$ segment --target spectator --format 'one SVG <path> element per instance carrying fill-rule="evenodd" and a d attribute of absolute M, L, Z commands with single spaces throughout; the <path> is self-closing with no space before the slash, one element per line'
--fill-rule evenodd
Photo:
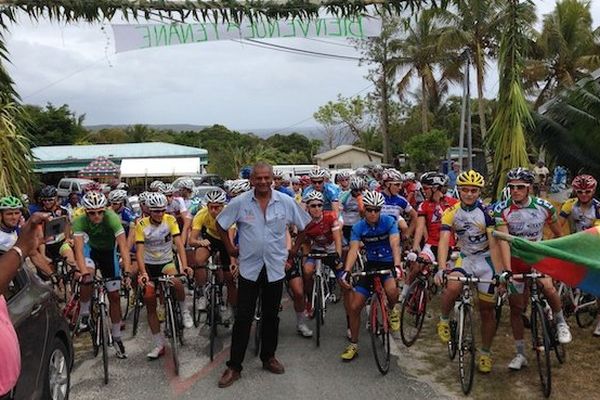
<path fill-rule="evenodd" d="M 547 193 L 547 184 L 550 172 L 548 168 L 547 168 L 542 160 L 539 160 L 536 165 L 533 169 L 534 175 L 534 194 L 537 196 L 546 197 Z"/>
<path fill-rule="evenodd" d="M 238 305 L 232 336 L 230 358 L 227 364 L 227 368 L 219 380 L 219 387 L 228 387 L 240 378 L 256 305 L 257 298 L 260 292 L 262 304 L 262 321 L 261 352 L 260 356 L 264 369 L 276 374 L 284 374 L 284 366 L 274 357 L 278 342 L 279 310 L 285 274 L 285 266 L 288 255 L 286 237 L 288 224 L 292 224 L 302 231 L 311 219 L 292 198 L 272 188 L 273 172 L 271 165 L 260 161 L 253 167 L 250 177 L 253 189 L 234 198 L 217 218 L 217 227 L 229 254 L 235 257 L 239 256 Z M 227 232 L 234 223 L 237 227 L 239 236 L 239 250 L 235 248 Z"/>
<path fill-rule="evenodd" d="M 451 167 L 447 175 L 448 175 L 449 178 L 448 189 L 454 189 L 456 185 L 456 181 L 457 177 L 460 173 L 460 165 L 455 162 L 451 162 Z"/>

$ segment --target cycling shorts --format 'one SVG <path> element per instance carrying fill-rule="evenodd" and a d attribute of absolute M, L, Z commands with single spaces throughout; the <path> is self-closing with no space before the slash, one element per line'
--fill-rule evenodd
<path fill-rule="evenodd" d="M 286 281 L 290 281 L 293 279 L 302 277 L 301 264 L 300 262 L 294 262 L 291 267 L 291 268 L 286 270 L 285 272 L 286 276 Z"/>
<path fill-rule="evenodd" d="M 107 279 L 112 278 L 111 281 L 116 283 L 109 285 L 107 283 L 107 289 L 111 292 L 120 289 L 121 271 L 117 254 L 116 248 L 108 249 L 97 249 L 91 248 L 90 257 L 101 272 L 103 278 Z"/>
<path fill-rule="evenodd" d="M 342 232 L 344 241 L 344 245 L 348 245 L 350 243 L 351 239 L 352 225 L 344 225 L 342 228 Z"/>
<path fill-rule="evenodd" d="M 470 275 L 481 279 L 492 280 L 495 274 L 495 271 L 489 255 L 472 255 L 465 257 L 462 255 L 456 260 L 455 265 L 452 271 L 461 273 L 463 275 Z M 480 300 L 488 302 L 494 302 L 495 285 L 488 283 L 477 283 L 478 296 Z"/>
<path fill-rule="evenodd" d="M 219 263 L 223 271 L 230 271 L 230 259 L 226 248 L 224 243 L 220 240 L 213 237 L 208 234 L 204 237 L 210 242 L 210 253 L 213 255 L 218 252 L 219 254 L 219 258 L 220 262 Z"/>
<path fill-rule="evenodd" d="M 517 258 L 511 257 L 511 269 L 513 274 L 526 274 L 532 272 L 532 266 L 528 265 L 521 260 Z M 511 288 L 511 292 L 515 292 L 518 294 L 523 294 L 525 290 L 525 280 L 521 279 L 512 279 L 509 285 L 513 287 Z"/>
<path fill-rule="evenodd" d="M 370 298 L 373 292 L 373 277 L 364 276 L 359 279 L 357 283 L 354 287 L 354 291 L 360 294 L 367 299 Z M 378 262 L 368 261 L 365 266 L 365 271 L 379 270 L 386 269 L 394 269 L 393 263 L 385 262 Z M 393 279 L 391 274 L 386 274 L 384 275 L 380 275 L 380 278 L 382 285 L 389 279 Z"/>
<path fill-rule="evenodd" d="M 324 265 L 328 266 L 335 271 L 337 270 L 338 266 L 335 262 L 337 257 L 335 256 L 328 256 L 322 259 L 323 266 Z M 312 264 L 314 267 L 316 264 L 316 259 L 308 257 L 305 260 L 304 264 Z"/>
<path fill-rule="evenodd" d="M 46 256 L 52 260 L 52 262 L 54 262 L 58 261 L 62 258 L 61 253 L 61 248 L 65 242 L 64 241 L 60 241 L 60 242 L 53 243 L 45 245 L 45 250 Z"/>
<path fill-rule="evenodd" d="M 163 264 L 145 264 L 146 271 L 148 275 L 151 280 L 155 280 L 159 278 L 163 275 L 174 275 L 178 274 L 178 270 L 174 262 L 173 261 Z"/>

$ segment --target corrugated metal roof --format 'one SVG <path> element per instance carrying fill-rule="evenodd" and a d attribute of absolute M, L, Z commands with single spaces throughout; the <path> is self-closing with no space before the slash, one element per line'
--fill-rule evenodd
<path fill-rule="evenodd" d="M 208 154 L 207 150 L 193 147 L 161 142 L 149 142 L 143 143 L 104 144 L 92 145 L 41 146 L 33 148 L 32 151 L 37 163 L 43 162 L 78 160 L 92 160 L 99 156 L 104 156 L 111 159 L 136 158 L 179 157 L 202 156 Z"/>

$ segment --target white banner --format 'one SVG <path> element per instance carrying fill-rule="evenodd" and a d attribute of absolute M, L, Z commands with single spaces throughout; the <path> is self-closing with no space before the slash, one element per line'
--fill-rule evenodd
<path fill-rule="evenodd" d="M 218 40 L 241 39 L 262 39 L 295 37 L 306 38 L 311 37 L 334 38 L 346 37 L 360 39 L 379 35 L 381 31 L 381 19 L 377 18 L 349 17 L 351 18 L 322 18 L 307 20 L 292 19 L 267 21 L 245 22 L 239 25 L 232 23 L 199 23 L 183 24 L 179 23 L 165 24 L 112 24 L 115 40 L 115 49 L 116 53 L 133 50 L 174 45 L 196 43 Z"/>

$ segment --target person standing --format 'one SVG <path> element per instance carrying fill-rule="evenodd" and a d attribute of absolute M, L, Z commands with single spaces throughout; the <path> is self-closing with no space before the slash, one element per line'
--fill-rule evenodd
<path fill-rule="evenodd" d="M 250 177 L 253 189 L 234 198 L 217 218 L 217 228 L 229 254 L 235 257 L 239 256 L 238 304 L 232 335 L 231 352 L 227 366 L 218 383 L 220 388 L 228 387 L 240 378 L 256 305 L 257 298 L 260 292 L 262 304 L 262 323 L 261 352 L 260 356 L 264 369 L 276 374 L 284 374 L 284 367 L 275 357 L 278 340 L 279 319 L 278 315 L 285 275 L 285 264 L 289 255 L 287 250 L 286 241 L 287 226 L 293 223 L 301 232 L 312 218 L 289 196 L 272 189 L 273 175 L 272 166 L 262 161 L 254 165 Z M 226 231 L 235 223 L 239 237 L 239 249 L 234 246 Z"/>
<path fill-rule="evenodd" d="M 534 196 L 547 197 L 547 184 L 550 173 L 549 169 L 545 165 L 545 164 L 541 159 L 535 164 L 537 165 L 533 168 L 534 178 Z"/>
<path fill-rule="evenodd" d="M 453 161 L 451 164 L 451 167 L 447 174 L 449 179 L 448 185 L 448 189 L 453 190 L 456 186 L 456 182 L 457 178 L 461 171 L 460 168 L 460 164 L 457 163 Z"/>

